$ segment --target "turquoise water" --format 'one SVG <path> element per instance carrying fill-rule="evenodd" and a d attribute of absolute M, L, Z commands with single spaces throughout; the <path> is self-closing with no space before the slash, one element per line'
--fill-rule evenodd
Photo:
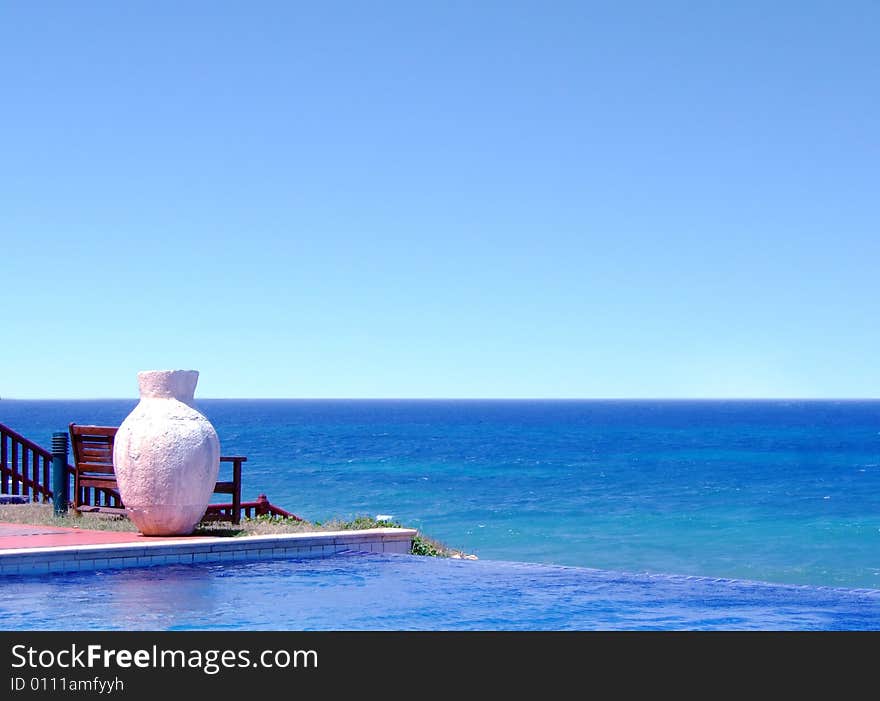
<path fill-rule="evenodd" d="M 272 502 L 317 521 L 339 516 L 386 514 L 485 559 L 566 565 L 624 572 L 682 575 L 856 588 L 880 588 L 880 402 L 448 401 L 274 401 L 202 400 L 196 402 L 217 427 L 224 453 L 248 455 L 244 476 L 245 498 L 267 493 Z M 35 402 L 0 400 L 0 420 L 47 447 L 53 430 L 64 430 L 69 422 L 118 424 L 137 401 Z"/>
<path fill-rule="evenodd" d="M 662 575 L 637 575 L 587 569 L 495 561 L 471 562 L 401 555 L 360 554 L 315 560 L 294 560 L 215 566 L 181 566 L 35 577 L 8 577 L 0 588 L 0 612 L 6 629 L 191 630 L 220 629 L 267 630 L 665 630 L 880 630 L 880 591 L 809 587 Z"/>

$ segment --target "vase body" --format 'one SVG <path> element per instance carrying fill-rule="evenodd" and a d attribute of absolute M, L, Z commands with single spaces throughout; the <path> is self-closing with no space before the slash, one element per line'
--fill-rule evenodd
<path fill-rule="evenodd" d="M 132 521 L 144 535 L 186 535 L 192 532 L 205 513 L 218 477 L 220 452 L 219 439 L 212 425 L 192 404 L 199 372 L 190 370 L 138 372 L 140 401 L 119 427 L 114 441 L 113 462 L 121 497 Z"/>

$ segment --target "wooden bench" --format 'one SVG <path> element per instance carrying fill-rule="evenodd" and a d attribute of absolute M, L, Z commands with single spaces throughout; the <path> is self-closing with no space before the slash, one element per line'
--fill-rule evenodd
<path fill-rule="evenodd" d="M 125 514 L 126 510 L 120 496 L 113 465 L 113 444 L 118 427 L 81 425 L 70 423 L 69 430 L 74 461 L 74 486 L 72 504 L 76 511 Z M 231 495 L 231 503 L 209 504 L 202 521 L 231 521 L 235 524 L 240 524 L 242 507 L 241 498 L 241 466 L 248 458 L 240 456 L 222 456 L 219 461 L 232 464 L 232 481 L 217 481 L 213 493 Z"/>

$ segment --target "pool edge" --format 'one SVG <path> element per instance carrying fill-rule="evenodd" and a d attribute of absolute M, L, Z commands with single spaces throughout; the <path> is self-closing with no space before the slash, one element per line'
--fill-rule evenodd
<path fill-rule="evenodd" d="M 36 575 L 69 572 L 135 568 L 174 564 L 200 564 L 278 559 L 327 557 L 346 551 L 389 553 L 408 553 L 417 531 L 413 529 L 391 528 L 233 537 L 201 537 L 177 541 L 163 541 L 23 548 L 0 550 L 0 575 Z"/>

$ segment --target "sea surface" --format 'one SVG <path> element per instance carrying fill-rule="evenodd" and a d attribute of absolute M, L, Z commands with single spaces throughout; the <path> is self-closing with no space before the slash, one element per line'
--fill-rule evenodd
<path fill-rule="evenodd" d="M 197 400 L 196 404 L 218 430 L 223 454 L 245 454 L 243 498 L 249 499 L 265 492 L 274 503 L 311 520 L 383 514 L 485 560 L 551 564 L 636 574 L 689 576 L 880 590 L 880 401 L 603 401 Z M 65 430 L 70 422 L 118 425 L 138 401 L 132 400 L 47 401 L 0 400 L 0 421 L 47 448 L 53 431 Z"/>

